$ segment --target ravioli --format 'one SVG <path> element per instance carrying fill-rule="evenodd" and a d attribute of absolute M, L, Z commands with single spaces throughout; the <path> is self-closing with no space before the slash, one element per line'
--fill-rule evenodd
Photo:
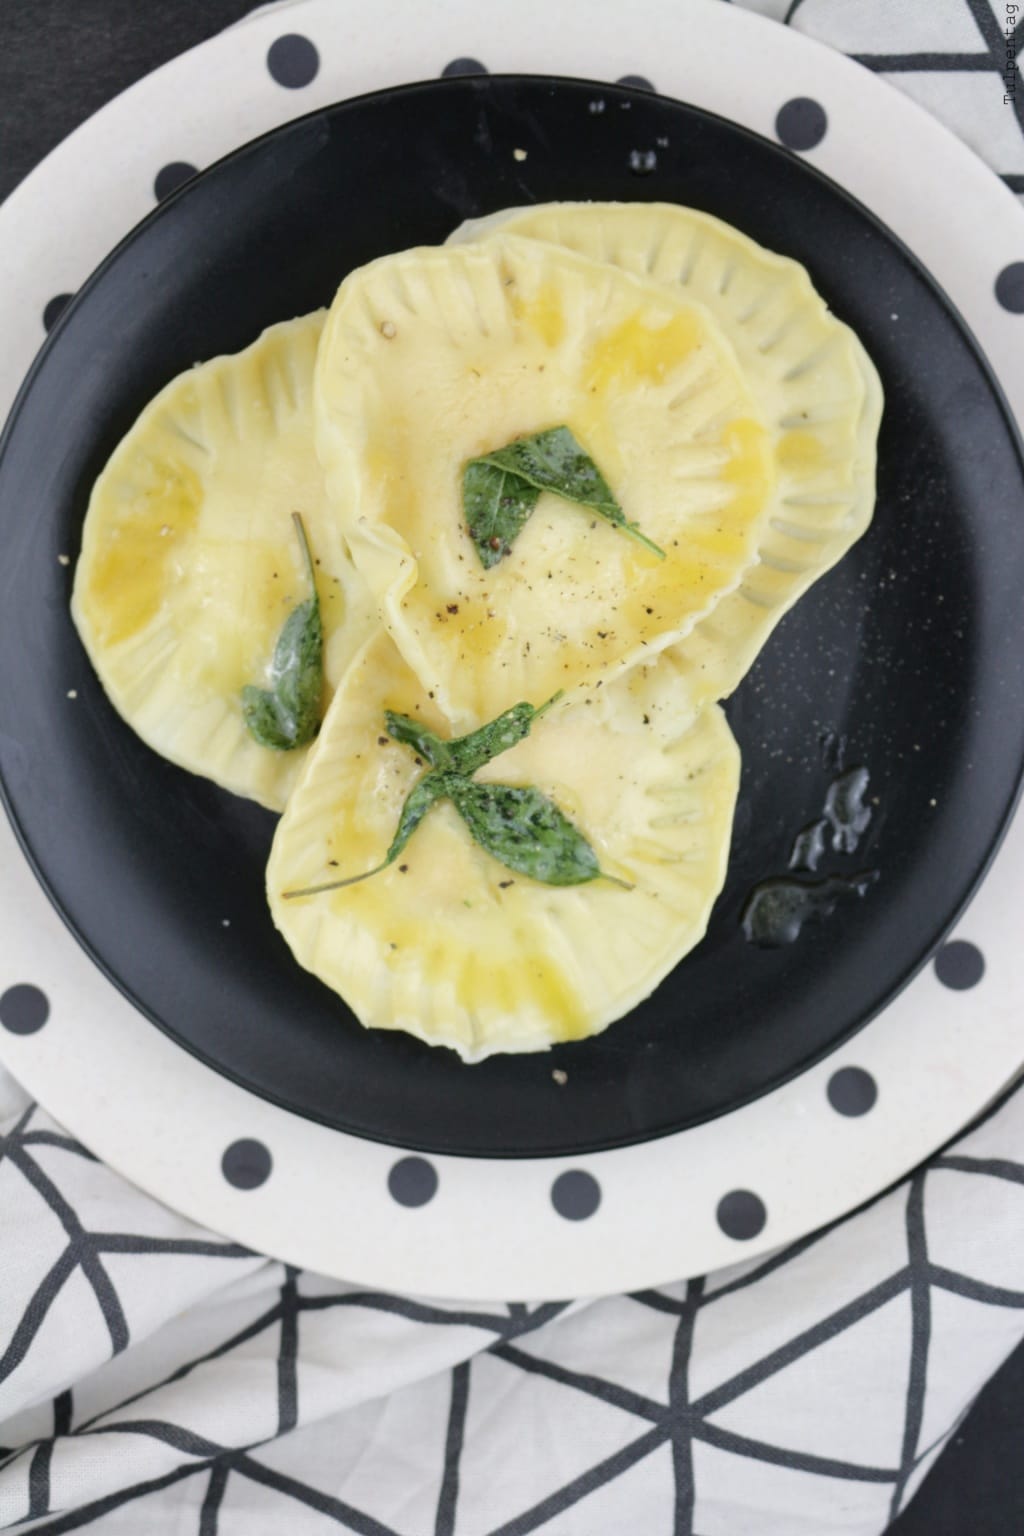
<path fill-rule="evenodd" d="M 316 446 L 357 567 L 376 597 L 383 620 L 407 663 L 455 727 L 481 721 L 522 699 L 538 702 L 556 690 L 611 677 L 678 640 L 738 582 L 754 557 L 773 483 L 772 441 L 733 353 L 704 308 L 658 284 L 539 242 L 500 236 L 480 244 L 411 251 L 374 262 L 346 278 L 330 310 L 316 367 Z M 607 481 L 626 517 L 665 553 L 664 560 L 584 508 L 543 492 L 507 557 L 486 570 L 467 530 L 461 491 L 466 462 L 555 427 L 567 427 Z"/>
<path fill-rule="evenodd" d="M 75 577 L 72 613 L 87 652 L 114 706 L 149 746 L 181 766 L 279 811 L 299 773 L 305 749 L 278 753 L 256 743 L 243 722 L 242 688 L 264 682 L 278 634 L 290 611 L 311 595 L 291 513 L 300 512 L 314 557 L 324 630 L 326 682 L 336 679 L 377 621 L 375 608 L 350 562 L 327 499 L 313 444 L 312 386 L 314 363 L 324 318 L 323 312 L 272 327 L 242 353 L 205 362 L 173 380 L 149 404 L 115 450 L 92 490 Z"/>
<path fill-rule="evenodd" d="M 548 242 L 647 278 L 704 304 L 733 348 L 745 378 L 772 435 L 776 476 L 768 515 L 759 522 L 755 558 L 737 585 L 695 626 L 675 654 L 696 707 L 706 700 L 727 697 L 740 682 L 778 621 L 806 590 L 841 558 L 869 526 L 874 506 L 876 446 L 883 401 L 878 374 L 856 335 L 829 312 L 802 265 L 764 249 L 726 223 L 697 210 L 667 204 L 558 203 L 504 211 L 463 225 L 449 238 L 456 243 L 490 238 L 499 230 Z"/>
<path fill-rule="evenodd" d="M 290 900 L 284 893 L 371 870 L 385 857 L 408 792 L 425 771 L 408 748 L 384 733 L 385 709 L 411 716 L 445 737 L 452 733 L 443 716 L 384 633 L 368 641 L 341 682 L 274 839 L 267 875 L 270 911 L 298 961 L 340 994 L 365 1026 L 409 1031 L 430 1043 L 451 1046 L 470 1062 L 496 1052 L 531 1051 L 594 1034 L 637 1005 L 700 939 L 724 879 L 739 771 L 739 753 L 720 709 L 710 705 L 690 727 L 673 657 L 633 669 L 583 702 L 564 701 L 534 722 L 530 735 L 477 772 L 477 781 L 538 787 L 574 822 L 593 846 L 602 870 L 633 885 L 631 890 L 603 879 L 557 888 L 513 873 L 475 843 L 449 802 L 437 804 L 424 817 L 397 863 L 350 887 Z"/>

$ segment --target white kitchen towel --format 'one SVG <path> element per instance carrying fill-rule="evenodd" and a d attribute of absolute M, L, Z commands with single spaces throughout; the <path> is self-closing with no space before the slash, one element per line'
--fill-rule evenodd
<path fill-rule="evenodd" d="M 907 1502 L 983 1383 L 1024 1335 L 1024 1090 L 1009 1094 L 957 1143 L 862 1211 L 765 1259 L 637 1296 L 529 1307 L 448 1305 L 358 1290 L 263 1258 L 178 1218 L 92 1158 L 0 1071 L 0 1528 L 56 1533 L 81 1529 L 124 1536 L 296 1536 L 338 1530 L 376 1536 L 754 1536 L 875 1536 Z M 920 101 L 968 141 L 1018 193 L 1024 192 L 1024 108 L 1015 61 L 1024 33 L 1015 7 L 976 0 L 749 0 L 753 8 L 852 53 Z"/>
<path fill-rule="evenodd" d="M 253 1536 L 346 1530 L 369 1536 L 751 1536 L 875 1536 L 912 1495 L 981 1386 L 1024 1335 L 1024 1089 L 1008 1096 L 954 1146 L 860 1212 L 769 1257 L 658 1290 L 591 1302 L 499 1307 L 435 1303 L 362 1290 L 283 1266 L 197 1228 L 145 1196 L 67 1137 L 6 1078 L 0 1149 L 0 1529 L 155 1536 Z"/>

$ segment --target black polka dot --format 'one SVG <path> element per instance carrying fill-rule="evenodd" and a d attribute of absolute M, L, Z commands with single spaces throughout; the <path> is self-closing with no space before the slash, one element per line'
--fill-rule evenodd
<path fill-rule="evenodd" d="M 765 1205 L 757 1195 L 747 1190 L 734 1190 L 723 1197 L 718 1204 L 716 1215 L 719 1227 L 728 1237 L 742 1241 L 754 1238 L 763 1230 L 767 1217 Z"/>
<path fill-rule="evenodd" d="M 308 38 L 298 34 L 287 34 L 275 40 L 268 50 L 267 65 L 270 74 L 276 83 L 288 89 L 299 89 L 311 83 L 319 72 L 320 60 L 318 50 Z"/>
<path fill-rule="evenodd" d="M 1024 261 L 1018 261 L 1009 264 L 1000 271 L 995 283 L 995 292 L 997 300 L 1003 308 L 1012 313 L 1024 313 Z"/>
<path fill-rule="evenodd" d="M 815 100 L 804 96 L 787 101 L 778 112 L 775 125 L 777 137 L 784 146 L 795 151 L 806 151 L 818 145 L 824 137 L 827 129 L 827 118 L 824 108 Z"/>
<path fill-rule="evenodd" d="M 272 1170 L 272 1157 L 268 1148 L 260 1141 L 244 1137 L 230 1144 L 224 1152 L 221 1165 L 225 1179 L 237 1189 L 246 1190 L 257 1188 L 266 1182 Z"/>
<path fill-rule="evenodd" d="M 942 946 L 935 956 L 934 964 L 936 975 L 942 984 L 954 990 L 967 990 L 978 984 L 984 975 L 985 963 L 982 953 L 974 944 L 957 939 Z"/>
<path fill-rule="evenodd" d="M 392 1166 L 388 1176 L 388 1190 L 397 1203 L 410 1208 L 420 1207 L 430 1202 L 437 1193 L 439 1182 L 437 1172 L 430 1162 L 420 1157 L 410 1156 L 401 1159 Z"/>
<path fill-rule="evenodd" d="M 654 92 L 655 88 L 652 82 L 646 77 L 636 74 L 628 74 L 619 78 L 616 83 L 619 85 Z"/>
<path fill-rule="evenodd" d="M 459 76 L 488 74 L 488 68 L 478 60 L 471 57 L 459 57 L 448 63 L 441 72 L 442 78 L 449 78 Z"/>
<path fill-rule="evenodd" d="M 45 331 L 49 332 L 73 297 L 71 293 L 60 293 L 51 298 L 45 305 L 42 318 Z"/>
<path fill-rule="evenodd" d="M 570 1170 L 558 1176 L 552 1185 L 551 1194 L 552 1203 L 557 1213 L 567 1220 L 577 1221 L 589 1218 L 597 1211 L 601 1201 L 601 1191 L 597 1180 L 587 1172 L 580 1170 Z"/>
<path fill-rule="evenodd" d="M 27 983 L 19 983 L 9 988 L 0 995 L 0 1024 L 13 1034 L 22 1035 L 33 1034 L 42 1028 L 49 1016 L 49 1004 L 46 996 L 40 988 Z"/>
<path fill-rule="evenodd" d="M 839 1069 L 830 1077 L 827 1087 L 827 1096 L 832 1108 L 844 1116 L 855 1117 L 868 1113 L 876 1102 L 878 1094 L 877 1086 L 872 1075 L 862 1068 L 850 1066 Z"/>
<path fill-rule="evenodd" d="M 197 167 L 187 162 L 173 162 L 164 166 L 157 174 L 154 181 L 154 191 L 157 201 L 162 201 L 184 183 L 197 174 Z"/>

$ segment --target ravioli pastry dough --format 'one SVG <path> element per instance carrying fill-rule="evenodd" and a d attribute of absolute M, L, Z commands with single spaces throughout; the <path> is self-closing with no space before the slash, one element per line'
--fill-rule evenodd
<path fill-rule="evenodd" d="M 771 441 L 733 355 L 703 307 L 632 275 L 535 241 L 500 236 L 481 244 L 406 252 L 371 263 L 345 280 L 329 313 L 316 368 L 317 448 L 356 563 L 380 603 L 381 616 L 407 662 L 456 728 L 477 722 L 522 699 L 538 703 L 558 689 L 613 675 L 679 639 L 735 585 L 754 556 L 773 478 Z M 465 461 L 554 426 L 567 426 L 598 465 L 626 516 L 667 553 L 663 561 L 579 506 L 545 493 L 505 559 L 485 570 L 465 528 L 461 479 Z"/>
<path fill-rule="evenodd" d="M 353 568 L 329 505 L 313 447 L 312 388 L 314 362 L 325 315 L 321 312 L 272 327 L 241 354 L 213 359 L 172 380 L 151 402 L 114 451 L 92 490 L 75 578 L 72 613 L 87 652 L 113 704 L 144 741 L 171 761 L 279 811 L 299 773 L 305 751 L 275 752 L 257 744 L 244 726 L 240 692 L 247 683 L 262 684 L 284 619 L 309 593 L 291 514 L 300 511 L 318 567 L 328 686 L 377 623 L 374 607 Z"/>
<path fill-rule="evenodd" d="M 720 709 L 711 705 L 689 730 L 680 727 L 685 707 L 672 657 L 634 669 L 598 692 L 592 703 L 561 704 L 535 723 L 530 736 L 479 771 L 478 780 L 537 787 L 552 797 L 590 841 L 604 870 L 635 884 L 631 891 L 602 880 L 572 887 L 547 886 L 511 872 L 476 845 L 449 803 L 436 804 L 417 828 L 398 863 L 349 888 L 288 901 L 285 892 L 372 869 L 386 853 L 408 790 L 424 771 L 408 748 L 383 735 L 384 709 L 412 715 L 442 735 L 452 734 L 441 714 L 385 634 L 376 636 L 360 652 L 340 686 L 275 835 L 267 876 L 271 913 L 299 962 L 340 993 L 365 1026 L 406 1030 L 431 1043 L 450 1045 L 471 1061 L 498 1051 L 531 1051 L 598 1032 L 640 1002 L 701 938 L 725 874 L 739 770 L 739 753 Z"/>
<path fill-rule="evenodd" d="M 504 211 L 463 225 L 450 238 L 454 244 L 486 238 L 500 230 L 550 243 L 658 282 L 673 292 L 705 304 L 731 345 L 762 416 L 772 431 L 776 476 L 769 514 L 759 522 L 756 557 L 738 585 L 697 624 L 676 652 L 695 705 L 730 694 L 745 674 L 778 621 L 816 579 L 833 566 L 869 526 L 874 506 L 876 449 L 883 399 L 877 372 L 855 334 L 830 313 L 801 264 L 768 251 L 726 223 L 700 211 L 668 204 L 558 203 Z"/>

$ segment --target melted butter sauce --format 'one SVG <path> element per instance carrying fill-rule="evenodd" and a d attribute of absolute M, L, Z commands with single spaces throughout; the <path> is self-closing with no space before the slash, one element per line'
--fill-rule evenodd
<path fill-rule="evenodd" d="M 766 881 L 754 888 L 743 912 L 742 923 L 744 935 L 750 943 L 763 948 L 781 947 L 798 939 L 805 924 L 812 919 L 820 920 L 829 916 L 841 902 L 862 898 L 879 877 L 878 870 L 867 870 L 851 876 L 827 876 L 814 880 L 801 880 L 785 877 Z"/>
<path fill-rule="evenodd" d="M 776 948 L 795 942 L 808 922 L 825 920 L 840 904 L 862 899 L 880 877 L 878 869 L 866 869 L 851 875 L 825 874 L 813 879 L 830 843 L 835 852 L 847 855 L 855 852 L 872 819 L 872 808 L 864 801 L 871 778 L 867 767 L 859 766 L 836 776 L 826 792 L 823 816 L 800 830 L 793 841 L 788 866 L 791 874 L 768 879 L 753 887 L 740 919 L 746 940 L 760 948 Z"/>

